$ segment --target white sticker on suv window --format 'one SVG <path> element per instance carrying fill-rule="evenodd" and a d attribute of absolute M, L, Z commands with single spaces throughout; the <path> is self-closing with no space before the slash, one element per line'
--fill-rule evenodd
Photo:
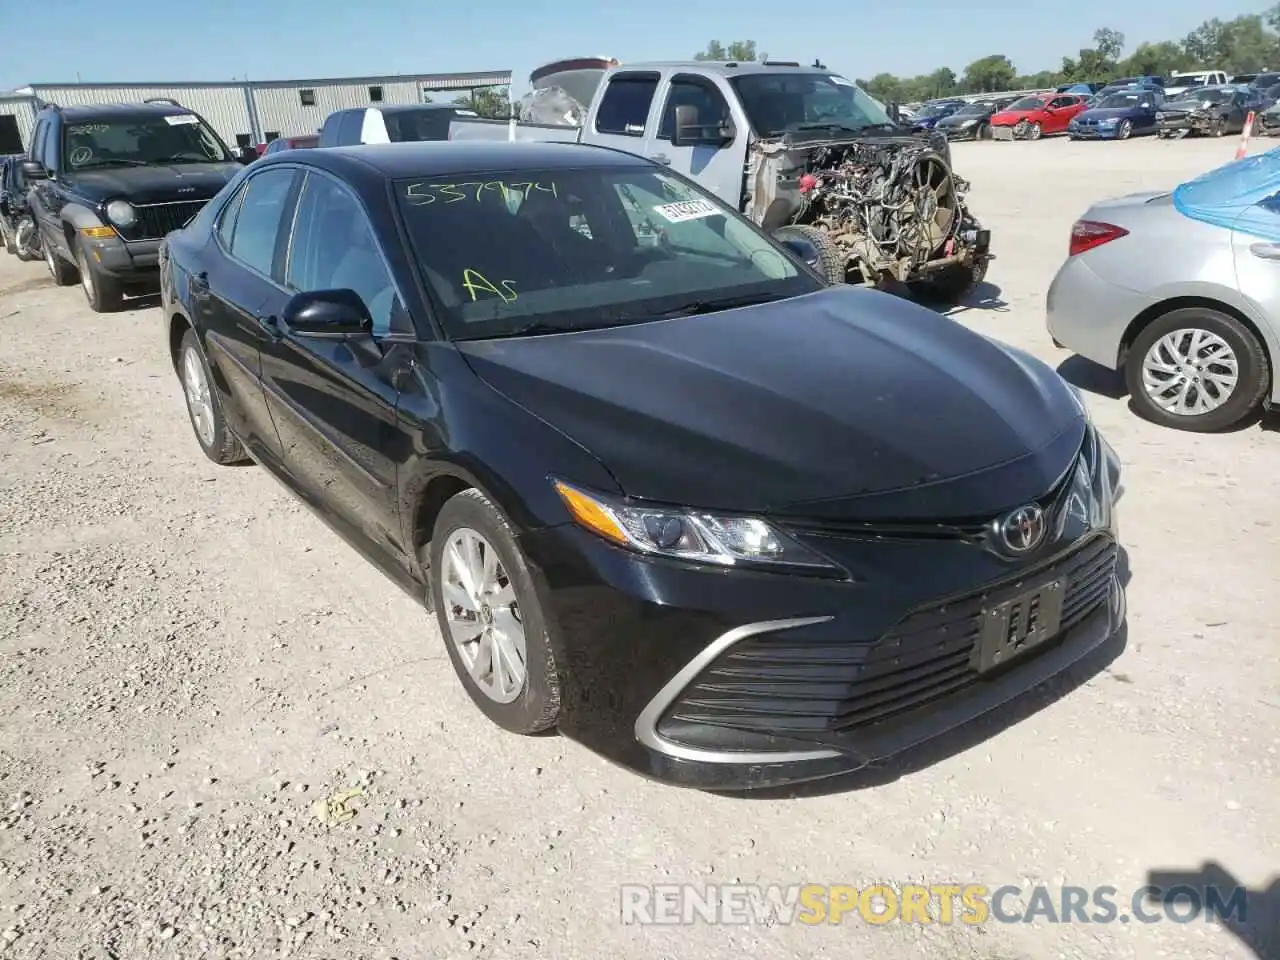
<path fill-rule="evenodd" d="M 843 86 L 849 86 L 851 87 L 855 85 L 853 82 L 839 75 L 831 75 L 829 78 L 832 83 Z"/>
<path fill-rule="evenodd" d="M 198 124 L 198 117 L 188 114 L 186 115 L 168 115 L 164 117 L 165 121 L 171 125 Z"/>
<path fill-rule="evenodd" d="M 706 200 L 700 199 L 695 199 L 656 206 L 652 209 L 670 223 L 678 223 L 716 215 L 720 212 L 715 205 Z"/>

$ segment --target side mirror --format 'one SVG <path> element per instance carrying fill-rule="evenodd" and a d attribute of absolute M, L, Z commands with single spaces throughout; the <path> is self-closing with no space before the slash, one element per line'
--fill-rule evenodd
<path fill-rule="evenodd" d="M 284 307 L 281 319 L 285 327 L 296 335 L 309 338 L 342 340 L 367 337 L 372 334 L 372 321 L 367 308 L 358 294 L 350 289 L 299 292 L 293 296 Z"/>
<path fill-rule="evenodd" d="M 733 140 L 736 134 L 731 123 L 724 125 L 703 125 L 698 123 L 697 109 L 691 105 L 677 105 L 674 112 L 674 128 L 672 134 L 672 147 L 691 146 L 712 146 L 718 148 L 723 147 Z"/>
<path fill-rule="evenodd" d="M 48 172 L 41 162 L 29 160 L 24 160 L 21 165 L 21 171 L 24 178 L 29 181 L 43 180 L 48 178 Z"/>

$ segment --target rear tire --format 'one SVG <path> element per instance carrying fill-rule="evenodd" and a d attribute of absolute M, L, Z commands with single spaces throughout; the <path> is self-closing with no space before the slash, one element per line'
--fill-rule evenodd
<path fill-rule="evenodd" d="M 1266 353 L 1252 331 L 1232 315 L 1208 308 L 1194 307 L 1173 310 L 1155 320 L 1142 330 L 1130 347 L 1124 370 L 1132 404 L 1142 417 L 1160 425 L 1190 432 L 1218 432 L 1237 425 L 1257 414 L 1270 382 L 1271 371 Z M 1217 404 L 1212 409 L 1202 413 L 1173 413 L 1156 398 L 1163 397 L 1168 404 L 1181 383 L 1183 395 L 1194 397 L 1201 390 Z M 1207 344 L 1198 355 L 1179 362 L 1169 348 L 1184 349 L 1196 334 L 1222 344 L 1212 355 L 1218 362 L 1204 362 Z M 1234 367 L 1236 380 L 1228 393 L 1220 389 L 1221 380 L 1214 376 L 1228 369 L 1227 358 Z M 1148 357 L 1160 363 L 1156 369 L 1149 369 Z"/>
<path fill-rule="evenodd" d="M 831 284 L 843 284 L 846 278 L 845 258 L 827 233 L 815 227 L 798 225 L 786 225 L 775 230 L 773 236 L 780 241 L 785 240 L 788 236 L 800 239 L 812 245 L 817 251 L 817 258 L 808 265 Z"/>
<path fill-rule="evenodd" d="M 911 286 L 924 299 L 952 306 L 960 304 L 984 281 L 990 262 L 985 260 L 980 263 L 969 266 L 958 264 L 946 268 L 927 280 L 919 281 Z"/>
<path fill-rule="evenodd" d="M 515 734 L 532 735 L 555 726 L 561 705 L 559 677 L 539 594 L 508 520 L 482 492 L 471 487 L 446 501 L 436 520 L 423 566 L 428 572 L 432 602 L 443 641 L 460 681 L 477 707 L 495 724 Z M 515 633 L 523 634 L 523 663 L 518 665 L 519 681 L 505 688 L 495 680 L 501 674 L 512 681 L 512 663 L 520 660 Z M 476 547 L 477 574 L 458 578 L 461 567 L 472 568 L 463 552 L 468 544 Z M 490 654 L 482 653 L 487 642 Z"/>
<path fill-rule="evenodd" d="M 202 450 L 209 459 L 218 465 L 230 465 L 244 462 L 248 459 L 240 442 L 228 429 L 220 403 L 220 398 L 213 384 L 212 374 L 197 341 L 195 332 L 189 328 L 183 334 L 178 352 L 177 371 L 182 386 L 193 431 Z"/>

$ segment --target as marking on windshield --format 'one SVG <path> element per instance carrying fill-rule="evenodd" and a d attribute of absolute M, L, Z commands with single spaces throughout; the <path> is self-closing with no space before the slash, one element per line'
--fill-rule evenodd
<path fill-rule="evenodd" d="M 480 202 L 485 191 L 500 193 L 504 201 L 509 201 L 511 194 L 515 193 L 522 197 L 532 191 L 544 192 L 559 197 L 555 183 L 524 182 L 509 182 L 497 180 L 484 182 L 478 181 L 455 183 L 410 183 L 405 189 L 406 199 L 416 206 L 430 205 L 440 200 L 445 203 L 455 203 L 471 199 Z"/>
<path fill-rule="evenodd" d="M 499 280 L 500 289 L 479 272 L 468 268 L 464 270 L 462 284 L 470 296 L 472 303 L 477 300 L 477 292 L 484 292 L 498 297 L 507 303 L 517 300 L 517 292 L 513 289 L 515 281 L 509 280 Z"/>

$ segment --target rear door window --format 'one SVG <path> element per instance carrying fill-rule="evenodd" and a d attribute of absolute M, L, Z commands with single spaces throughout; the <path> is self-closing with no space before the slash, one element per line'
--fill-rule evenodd
<path fill-rule="evenodd" d="M 610 79 L 597 111 L 595 126 L 596 132 L 633 136 L 642 136 L 658 83 L 658 74 L 620 74 Z"/>
<path fill-rule="evenodd" d="M 282 219 L 287 209 L 296 175 L 292 168 L 278 168 L 260 173 L 247 181 L 232 231 L 230 253 L 233 258 L 266 277 L 272 278 Z"/>

